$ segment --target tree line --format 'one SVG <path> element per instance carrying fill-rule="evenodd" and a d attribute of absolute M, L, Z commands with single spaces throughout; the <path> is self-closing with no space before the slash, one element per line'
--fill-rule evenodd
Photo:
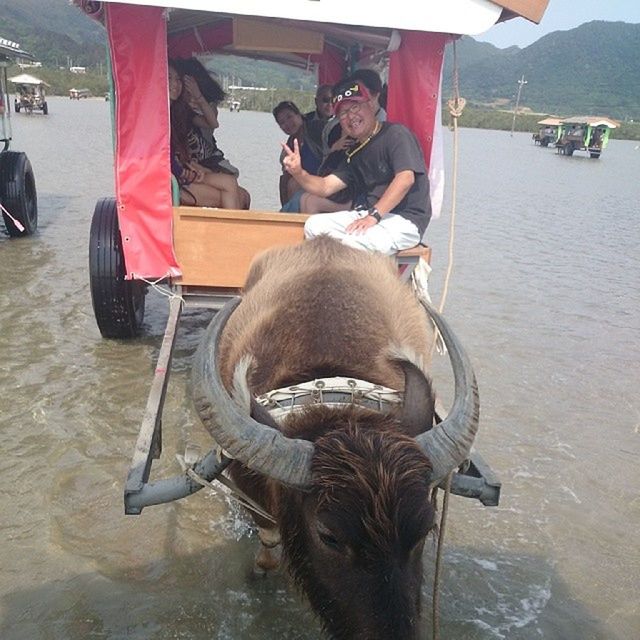
<path fill-rule="evenodd" d="M 25 73 L 33 74 L 51 86 L 46 91 L 50 95 L 59 95 L 68 96 L 69 88 L 88 89 L 95 96 L 102 96 L 109 91 L 109 81 L 105 74 L 101 74 L 89 68 L 86 74 L 74 74 L 65 69 L 58 69 L 47 67 L 21 69 L 16 64 L 8 69 L 8 77 Z M 282 88 L 273 88 L 264 90 L 234 89 L 228 92 L 229 99 L 239 100 L 241 110 L 270 112 L 280 101 L 289 100 L 295 103 L 303 113 L 315 109 L 313 90 L 298 90 Z M 511 130 L 514 112 L 479 108 L 466 106 L 458 123 L 460 127 L 502 130 Z M 521 113 L 517 115 L 515 122 L 515 130 L 535 133 L 539 128 L 537 122 L 546 116 L 544 114 Z M 640 123 L 625 123 L 611 132 L 611 138 L 634 140 L 640 140 Z M 443 123 L 446 127 L 451 124 L 447 110 L 443 107 Z"/>

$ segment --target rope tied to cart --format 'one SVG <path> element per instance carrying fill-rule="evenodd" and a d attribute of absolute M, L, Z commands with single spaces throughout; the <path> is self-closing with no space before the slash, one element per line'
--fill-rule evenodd
<path fill-rule="evenodd" d="M 448 106 L 450 114 L 454 120 L 454 126 L 457 126 L 457 119 L 461 116 L 465 106 L 466 106 L 466 100 L 460 96 L 459 87 L 459 70 L 457 56 L 456 39 L 453 42 L 453 98 L 448 100 Z"/>
<path fill-rule="evenodd" d="M 274 524 L 277 524 L 275 518 L 265 510 L 246 494 L 239 489 L 235 483 L 221 473 L 216 476 L 215 480 L 229 489 L 232 495 L 242 506 Z M 207 480 L 201 476 L 189 465 L 183 456 L 177 454 L 176 458 L 185 474 L 193 481 L 202 486 L 210 489 L 216 492 L 216 487 L 213 482 Z M 227 459 L 231 462 L 230 458 Z"/>
<path fill-rule="evenodd" d="M 12 221 L 15 226 L 21 233 L 25 231 L 25 228 L 19 220 L 17 220 L 0 202 L 0 210 Z"/>
<path fill-rule="evenodd" d="M 136 279 L 143 282 L 152 288 L 152 289 L 170 300 L 176 298 L 180 300 L 184 305 L 185 301 L 184 298 L 177 292 L 162 286 L 162 282 L 166 279 L 167 275 L 159 277 L 155 280 L 149 280 L 141 276 L 136 275 Z"/>
<path fill-rule="evenodd" d="M 457 194 L 458 152 L 458 119 L 461 115 L 466 104 L 466 100 L 460 97 L 459 84 L 459 76 L 456 43 L 456 39 L 453 42 L 453 98 L 448 101 L 449 109 L 453 123 L 453 156 L 452 179 L 452 198 L 448 250 L 448 264 L 440 303 L 438 309 L 442 314 L 448 292 L 449 283 L 453 267 L 453 250 L 455 235 L 455 225 Z"/>
<path fill-rule="evenodd" d="M 453 157 L 452 180 L 452 197 L 448 250 L 448 261 L 440 304 L 438 309 L 441 314 L 444 308 L 449 286 L 450 279 L 453 268 L 453 251 L 455 235 L 455 225 L 457 190 L 458 152 L 458 119 L 461 115 L 466 105 L 466 100 L 460 96 L 459 85 L 459 70 L 457 56 L 456 40 L 453 40 L 453 97 L 447 102 L 453 125 Z M 453 472 L 451 472 L 444 481 L 442 509 L 437 537 L 437 544 L 432 600 L 432 634 L 433 640 L 440 640 L 439 618 L 440 585 L 444 539 Z M 434 487 L 432 494 L 432 503 L 436 509 L 438 487 Z"/>

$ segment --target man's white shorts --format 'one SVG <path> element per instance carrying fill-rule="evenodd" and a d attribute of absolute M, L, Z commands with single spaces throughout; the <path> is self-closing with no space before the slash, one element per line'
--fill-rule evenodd
<path fill-rule="evenodd" d="M 367 211 L 352 211 L 316 214 L 311 216 L 307 219 L 304 229 L 305 238 L 309 239 L 321 235 L 326 235 L 338 239 L 344 244 L 359 249 L 380 252 L 390 256 L 401 250 L 416 246 L 421 240 L 417 227 L 411 222 L 400 215 L 388 213 L 384 215 L 381 221 L 360 234 L 346 234 L 346 228 L 354 221 L 367 215 Z"/>

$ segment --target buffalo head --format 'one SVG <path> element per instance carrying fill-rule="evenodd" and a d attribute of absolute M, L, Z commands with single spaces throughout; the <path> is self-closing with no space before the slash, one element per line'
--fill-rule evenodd
<path fill-rule="evenodd" d="M 478 407 L 475 381 L 464 352 L 444 322 L 429 308 L 444 336 L 454 367 L 456 396 L 451 413 L 442 423 L 431 429 L 433 417 L 432 397 L 428 380 L 408 361 L 401 363 L 406 372 L 404 413 L 384 415 L 355 406 L 337 410 L 318 405 L 290 415 L 283 425 L 276 424 L 265 409 L 247 399 L 253 410 L 228 396 L 215 364 L 215 351 L 222 328 L 235 303 L 220 311 L 209 330 L 211 334 L 204 342 L 214 353 L 201 349 L 197 359 L 194 395 L 200 415 L 224 449 L 251 469 L 268 477 L 277 495 L 273 503 L 291 573 L 305 593 L 330 635 L 338 640 L 418 639 L 423 546 L 427 535 L 434 525 L 434 512 L 429 500 L 429 490 L 466 459 L 477 427 Z M 407 435 L 421 422 L 425 430 L 412 437 Z"/>

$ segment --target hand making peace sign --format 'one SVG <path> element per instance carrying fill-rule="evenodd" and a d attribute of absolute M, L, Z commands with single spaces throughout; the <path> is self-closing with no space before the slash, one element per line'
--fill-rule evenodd
<path fill-rule="evenodd" d="M 286 143 L 281 143 L 284 150 L 285 156 L 282 161 L 284 167 L 291 175 L 295 176 L 300 174 L 302 170 L 300 153 L 298 140 L 294 138 L 294 148 L 292 151 Z"/>

